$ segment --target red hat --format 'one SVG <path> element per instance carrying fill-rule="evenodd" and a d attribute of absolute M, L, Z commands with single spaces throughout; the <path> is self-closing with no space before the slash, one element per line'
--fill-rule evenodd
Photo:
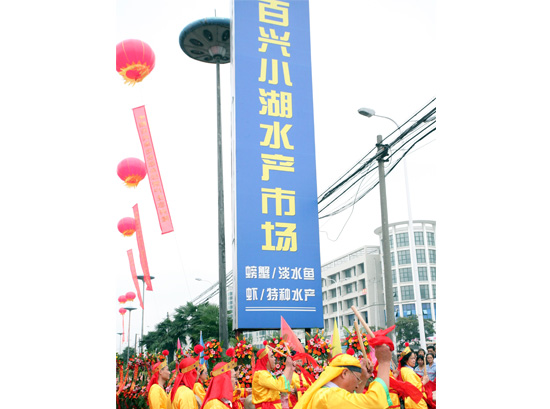
<path fill-rule="evenodd" d="M 193 358 L 189 357 L 182 359 L 178 367 L 179 372 L 174 383 L 171 393 L 171 401 L 173 401 L 175 397 L 178 387 L 180 387 L 181 383 L 187 387 L 192 390 L 194 385 L 197 378 L 197 369 L 200 365 L 200 358 Z"/>
<path fill-rule="evenodd" d="M 219 362 L 214 368 L 212 372 L 212 379 L 201 407 L 201 409 L 204 408 L 208 401 L 215 399 L 221 400 L 223 398 L 231 401 L 233 397 L 233 386 L 231 380 L 231 371 L 236 365 L 237 361 L 234 360 L 228 363 L 224 362 Z"/>

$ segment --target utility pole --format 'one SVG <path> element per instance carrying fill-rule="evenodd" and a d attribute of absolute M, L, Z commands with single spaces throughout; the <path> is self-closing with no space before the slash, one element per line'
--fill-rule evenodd
<path fill-rule="evenodd" d="M 380 200 L 381 209 L 382 233 L 383 270 L 384 271 L 386 319 L 386 327 L 389 328 L 395 324 L 395 318 L 393 294 L 393 289 L 390 252 L 388 217 L 386 197 L 385 172 L 384 166 L 385 158 L 387 155 L 388 146 L 382 144 L 382 135 L 377 135 L 378 160 Z M 395 331 L 391 331 L 388 335 L 395 344 Z M 393 355 L 397 356 L 394 350 Z"/>

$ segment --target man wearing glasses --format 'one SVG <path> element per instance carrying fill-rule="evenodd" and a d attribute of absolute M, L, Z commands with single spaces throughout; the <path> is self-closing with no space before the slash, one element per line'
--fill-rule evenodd
<path fill-rule="evenodd" d="M 372 364 L 367 358 L 360 361 L 353 356 L 346 354 L 340 354 L 335 356 L 316 381 L 308 389 L 298 402 L 294 409 L 336 409 L 351 408 L 384 409 L 392 405 L 388 389 L 390 368 L 391 352 L 387 344 L 375 347 L 375 352 L 378 363 L 378 377 L 370 385 L 366 392 L 362 393 L 373 370 Z"/>

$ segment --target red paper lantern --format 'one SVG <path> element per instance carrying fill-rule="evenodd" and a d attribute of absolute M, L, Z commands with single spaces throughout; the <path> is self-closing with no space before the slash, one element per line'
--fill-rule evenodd
<path fill-rule="evenodd" d="M 137 158 L 126 158 L 119 163 L 117 167 L 117 175 L 125 182 L 126 186 L 131 187 L 136 187 L 140 181 L 144 179 L 147 173 L 145 163 Z"/>
<path fill-rule="evenodd" d="M 116 70 L 124 79 L 126 84 L 135 85 L 136 82 L 141 82 L 153 69 L 155 65 L 155 55 L 150 46 L 141 40 L 133 39 L 129 39 L 121 42 L 116 46 Z"/>
<path fill-rule="evenodd" d="M 123 315 L 126 313 L 126 309 L 124 308 L 120 308 L 119 311 L 120 314 Z"/>
<path fill-rule="evenodd" d="M 118 223 L 117 227 L 120 233 L 121 232 L 125 237 L 129 237 L 133 235 L 135 231 L 135 219 L 130 217 L 126 217 L 126 218 L 121 219 Z"/>
<path fill-rule="evenodd" d="M 167 350 L 163 350 L 162 353 L 164 356 L 168 356 L 169 355 L 169 351 Z"/>
<path fill-rule="evenodd" d="M 122 304 L 126 303 L 127 299 L 126 299 L 125 295 L 121 295 L 120 297 L 119 295 L 118 301 Z"/>
<path fill-rule="evenodd" d="M 349 355 L 354 355 L 355 352 L 353 348 L 352 349 L 351 347 L 347 349 L 346 353 Z"/>
<path fill-rule="evenodd" d="M 129 293 L 125 293 L 127 294 L 125 295 L 128 301 L 132 302 L 135 298 L 136 297 L 135 293 L 131 292 L 127 292 Z"/>

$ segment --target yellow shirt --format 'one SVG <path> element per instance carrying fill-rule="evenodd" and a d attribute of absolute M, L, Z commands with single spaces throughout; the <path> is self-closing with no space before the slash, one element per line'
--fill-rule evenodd
<path fill-rule="evenodd" d="M 295 372 L 294 371 L 292 378 L 291 385 L 294 388 L 299 389 L 302 387 L 308 389 L 307 388 L 311 385 L 303 374 L 299 374 Z M 305 391 L 304 392 L 298 391 L 297 394 L 298 399 L 300 398 Z M 300 377 L 302 381 L 301 383 L 300 381 Z"/>
<path fill-rule="evenodd" d="M 336 387 L 324 387 L 317 391 L 308 405 L 308 409 L 350 409 L 350 408 L 386 409 L 388 405 L 387 397 L 385 388 L 378 382 L 372 382 L 369 387 L 366 393 L 351 393 L 342 388 Z M 300 405 L 300 401 L 298 401 L 298 406 Z"/>
<path fill-rule="evenodd" d="M 399 395 L 396 393 L 391 391 L 395 390 L 390 388 L 389 390 L 389 394 L 390 398 L 391 399 L 394 406 L 397 405 L 398 409 L 400 406 L 400 402 Z M 395 381 L 395 376 L 394 376 L 392 371 L 390 369 L 390 373 L 389 375 L 390 379 L 394 379 Z"/>
<path fill-rule="evenodd" d="M 153 384 L 149 390 L 148 399 L 150 403 L 150 409 L 169 409 L 169 403 L 170 401 L 168 396 L 164 390 L 161 386 L 157 384 Z"/>
<path fill-rule="evenodd" d="M 211 399 L 213 400 L 209 400 L 203 409 L 228 409 L 228 407 L 218 399 Z"/>
<path fill-rule="evenodd" d="M 206 392 L 202 384 L 198 382 L 196 382 L 193 387 L 193 391 L 195 395 L 196 395 L 200 398 L 201 402 L 203 402 L 206 395 Z"/>
<path fill-rule="evenodd" d="M 408 367 L 401 367 L 401 376 L 402 380 L 410 383 L 416 387 L 422 392 L 422 381 L 414 371 L 414 370 Z M 406 409 L 427 409 L 427 405 L 424 399 L 421 399 L 417 405 L 410 397 L 406 397 L 404 401 Z"/>
<path fill-rule="evenodd" d="M 265 370 L 259 370 L 254 373 L 252 385 L 252 403 L 255 404 L 272 401 L 280 400 L 280 392 L 289 392 L 285 385 L 291 386 L 283 375 L 275 379 L 269 371 Z M 281 409 L 281 403 L 274 404 L 277 409 Z"/>
<path fill-rule="evenodd" d="M 198 409 L 198 403 L 196 399 L 195 395 L 191 389 L 184 385 L 180 385 L 176 392 L 174 399 L 172 403 L 172 409 Z"/>

